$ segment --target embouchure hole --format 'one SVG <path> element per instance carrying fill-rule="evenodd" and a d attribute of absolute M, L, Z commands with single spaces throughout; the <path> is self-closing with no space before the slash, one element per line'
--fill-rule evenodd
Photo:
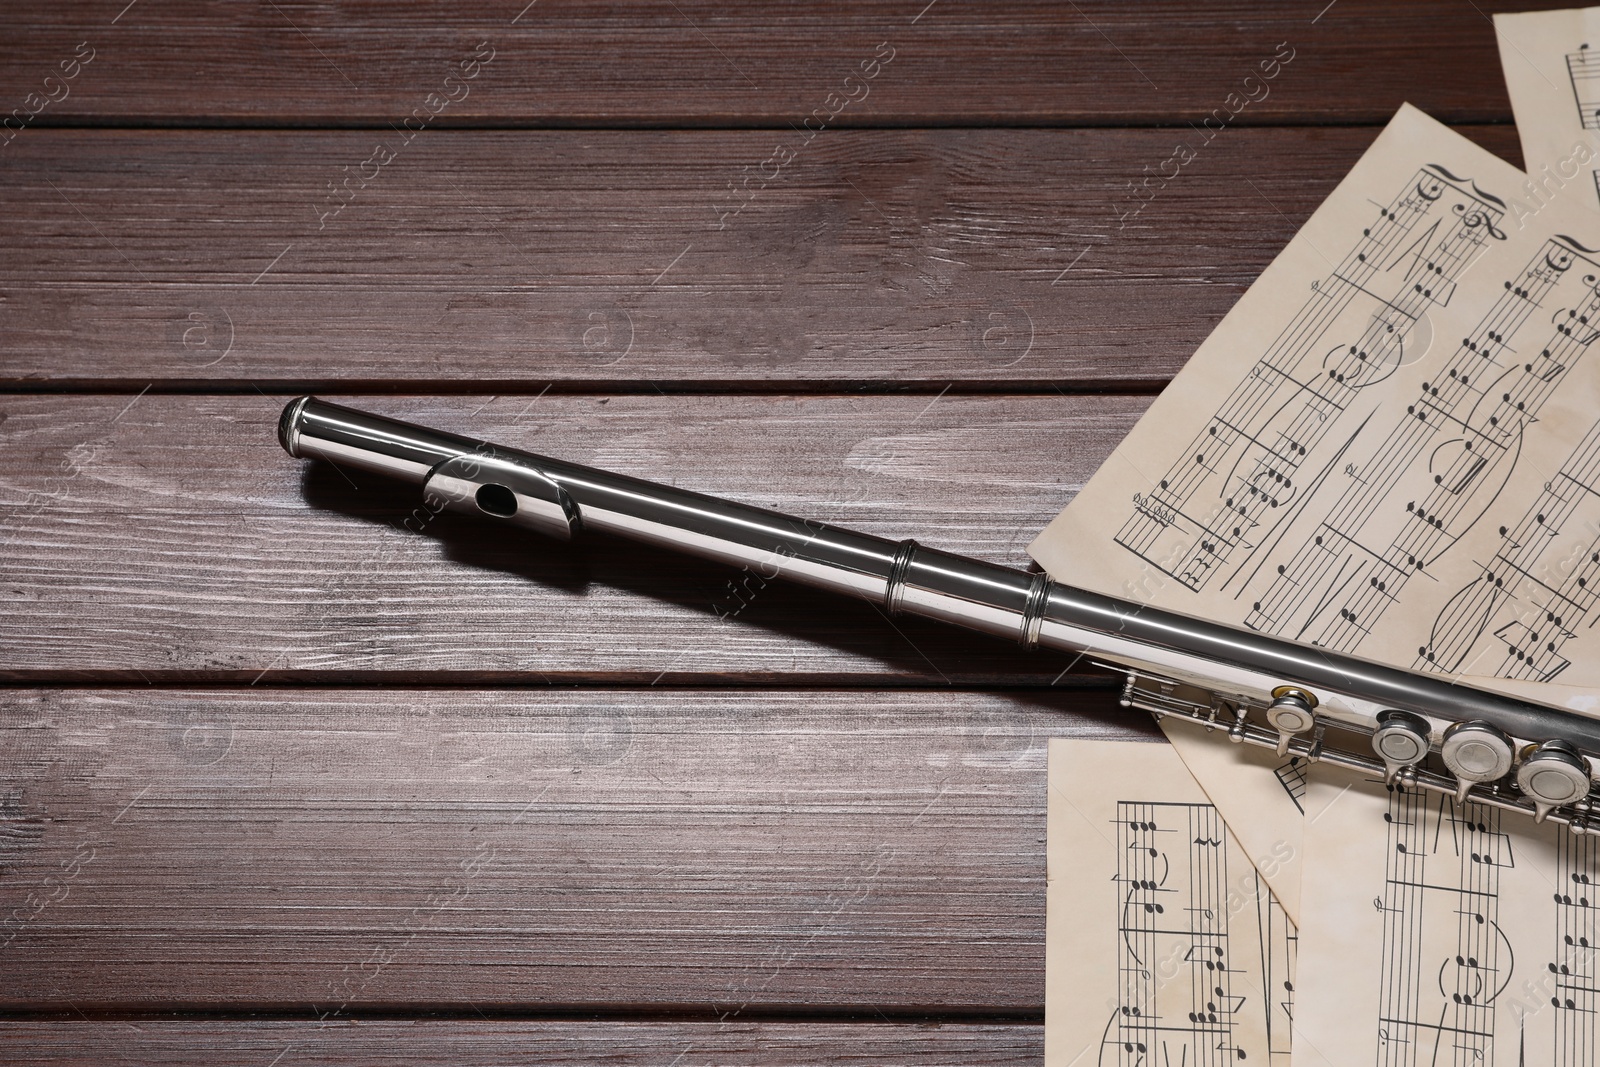
<path fill-rule="evenodd" d="M 479 487 L 475 495 L 476 503 L 480 510 L 488 514 L 500 517 L 511 517 L 517 513 L 517 502 L 514 493 L 507 486 L 491 483 Z"/>

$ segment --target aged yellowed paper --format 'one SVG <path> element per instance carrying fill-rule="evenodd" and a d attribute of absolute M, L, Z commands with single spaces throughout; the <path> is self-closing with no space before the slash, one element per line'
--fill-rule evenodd
<path fill-rule="evenodd" d="M 1600 209 L 1600 76 L 1600 7 L 1494 15 L 1501 62 L 1523 151 L 1527 179 L 1523 197 L 1532 203 L 1560 196 L 1591 209 Z"/>
<path fill-rule="evenodd" d="M 1046 1061 L 1050 1066 L 1225 1063 L 1288 1064 L 1294 997 L 1295 933 L 1261 876 L 1171 747 L 1160 743 L 1052 739 L 1049 744 Z"/>
<path fill-rule="evenodd" d="M 1586 1067 L 1596 1062 L 1596 946 L 1600 941 L 1594 882 L 1600 878 L 1600 839 L 1476 804 L 1457 805 L 1446 795 L 1403 790 L 1330 769 L 1313 778 L 1308 802 L 1326 811 L 1306 838 L 1302 893 L 1302 961 L 1294 1034 L 1295 1067 L 1331 1065 L 1538 1064 L 1550 1067 Z"/>
<path fill-rule="evenodd" d="M 1592 350 L 1600 325 L 1600 219 L 1561 201 L 1531 207 L 1518 200 L 1521 172 L 1407 106 L 1226 318 L 1082 492 L 1030 547 L 1039 562 L 1060 581 L 1416 670 L 1600 686 L 1600 634 L 1594 597 L 1600 582 L 1600 366 Z"/>
<path fill-rule="evenodd" d="M 1305 796 L 1310 768 L 1302 759 L 1282 757 L 1265 748 L 1227 743 L 1223 730 L 1208 732 L 1191 724 L 1174 723 L 1164 729 L 1189 773 L 1197 780 L 1249 857 L 1257 862 L 1274 895 L 1293 923 L 1300 924 L 1299 903 L 1303 849 Z"/>
<path fill-rule="evenodd" d="M 1031 549 L 1054 578 L 1074 585 L 1594 713 L 1600 682 L 1600 614 L 1600 365 L 1600 220 L 1570 203 L 1529 196 L 1525 175 L 1413 109 L 1406 107 L 1221 324 L 1103 468 Z M 1167 732 L 1221 814 L 1253 852 L 1276 845 L 1290 856 L 1267 876 L 1294 916 L 1310 925 L 1297 876 L 1306 845 L 1305 791 L 1321 770 L 1232 745 L 1178 723 Z M 1346 833 L 1332 813 L 1312 830 L 1319 838 Z"/>

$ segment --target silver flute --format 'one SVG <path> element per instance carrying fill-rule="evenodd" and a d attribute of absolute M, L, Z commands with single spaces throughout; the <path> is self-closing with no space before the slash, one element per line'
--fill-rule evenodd
<path fill-rule="evenodd" d="M 892 613 L 923 616 L 1039 647 L 1078 653 L 1123 675 L 1121 705 L 1224 732 L 1231 741 L 1275 749 L 1280 756 L 1341 766 L 1398 783 L 1567 824 L 1574 833 L 1600 833 L 1593 785 L 1600 758 L 1600 720 L 1452 682 L 1056 583 L 1047 576 L 931 549 L 906 539 L 898 542 L 443 432 L 303 396 L 286 405 L 279 424 L 279 441 L 290 455 L 346 465 L 418 484 L 431 508 L 476 514 L 565 540 L 587 531 L 604 532 L 862 598 Z"/>

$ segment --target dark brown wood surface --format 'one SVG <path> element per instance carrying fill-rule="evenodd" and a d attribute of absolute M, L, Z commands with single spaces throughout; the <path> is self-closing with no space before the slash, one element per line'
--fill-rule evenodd
<path fill-rule="evenodd" d="M 1032 1014 L 1043 1000 L 1044 748 L 1050 735 L 1150 737 L 1148 723 L 1100 721 L 1109 701 L 1064 692 L 885 692 L 755 689 L 314 690 L 242 689 L 14 690 L 6 708 L 11 743 L 31 759 L 23 798 L 4 813 L 4 877 L 48 886 L 37 906 L 0 912 L 6 974 L 0 1006 L 67 1009 L 85 984 L 118 1009 L 257 1007 L 343 1013 L 411 1007 L 628 1006 L 693 1013 L 788 1009 Z"/>
<path fill-rule="evenodd" d="M 496 0 L 476 5 L 282 0 L 244 8 L 224 0 L 95 0 L 93 3 L 27 6 L 7 13 L 8 53 L 0 60 L 0 80 L 20 103 L 28 92 L 63 95 L 43 80 L 87 44 L 94 58 L 65 86 L 65 96 L 39 112 L 39 121 L 386 125 L 421 109 L 435 123 L 789 126 L 823 108 L 832 117 L 831 93 L 855 97 L 830 125 L 1069 124 L 1196 122 L 1226 106 L 1230 92 L 1261 97 L 1239 111 L 1239 122 L 1382 122 L 1407 100 L 1452 121 L 1508 121 L 1509 112 L 1488 12 L 1544 6 L 1511 0 L 1484 7 L 1466 0 L 781 0 L 740 6 L 698 0 Z M 893 56 L 863 87 L 844 80 L 878 56 Z M 446 83 L 475 54 L 492 57 L 470 80 Z M 1288 57 L 1262 91 L 1243 80 Z"/>
<path fill-rule="evenodd" d="M 23 1063 L 1038 1063 L 1043 1015 L 1044 745 L 1051 735 L 1157 740 L 1090 667 L 619 542 L 555 545 L 443 517 L 419 522 L 408 491 L 284 457 L 272 433 L 282 403 L 302 389 L 452 430 L 1012 564 L 1406 99 L 1519 162 L 1487 8 L 1454 0 L 799 3 L 366 3 L 98 0 L 8 10 L 0 63 L 0 319 L 0 917 L 0 1060 Z M 1136 191 L 1182 141 L 1202 150 L 1152 198 Z"/>
<path fill-rule="evenodd" d="M 783 137 L 769 132 L 435 132 L 390 164 L 370 186 L 332 200 L 324 187 L 367 158 L 381 133 L 31 130 L 8 150 L 0 222 L 13 254 L 0 264 L 0 379 L 16 386 L 119 389 L 250 381 L 269 391 L 383 387 L 532 392 L 552 384 L 571 389 L 821 389 L 899 382 L 1001 390 L 1158 385 L 1170 377 L 1372 140 L 1372 129 L 1231 129 L 1149 202 L 1126 189 L 1141 167 L 1162 162 L 1185 135 L 1164 129 L 844 131 L 820 138 L 775 181 L 728 193 Z M 1510 127 L 1474 127 L 1468 131 L 1503 156 L 1519 158 Z"/>
<path fill-rule="evenodd" d="M 281 397 L 243 396 L 60 397 L 23 395 L 0 398 L 0 439 L 8 458 L 2 594 L 13 609 L 0 615 L 1 670 L 11 679 L 154 681 L 494 681 L 520 684 L 741 682 L 891 684 L 1049 684 L 1071 660 L 929 623 L 890 621 L 875 607 L 611 540 L 563 545 L 425 511 L 417 494 L 374 477 L 291 461 L 275 440 Z M 1144 397 L 1065 397 L 375 397 L 368 406 L 404 418 L 681 486 L 1018 566 L 1027 565 L 1026 545 L 1110 451 L 1148 403 Z"/>
<path fill-rule="evenodd" d="M 1042 1027 L 1036 1024 L 888 1024 L 874 1017 L 850 1024 L 751 1022 L 735 1017 L 721 1022 L 520 1022 L 477 1017 L 470 1025 L 444 1020 L 281 1021 L 149 1020 L 105 1024 L 82 1021 L 13 1023 L 0 1028 L 6 1050 L 16 1061 L 48 1067 L 89 1062 L 179 1065 L 258 1064 L 323 1062 L 380 1067 L 501 1067 L 509 1063 L 573 1065 L 601 1062 L 627 1067 L 659 1067 L 681 1056 L 680 1063 L 729 1063 L 787 1065 L 875 1064 L 938 1067 L 955 1064 L 989 1067 L 1037 1065 L 1043 1053 Z"/>

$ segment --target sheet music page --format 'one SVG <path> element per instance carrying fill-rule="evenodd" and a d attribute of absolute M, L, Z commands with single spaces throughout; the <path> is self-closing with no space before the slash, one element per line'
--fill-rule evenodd
<path fill-rule="evenodd" d="M 1053 738 L 1049 743 L 1046 1064 L 1054 1066 L 1252 1063 L 1288 1067 L 1294 998 L 1295 932 L 1256 869 L 1170 745 Z"/>
<path fill-rule="evenodd" d="M 1210 732 L 1189 723 L 1163 724 L 1163 729 L 1187 770 L 1204 791 L 1249 857 L 1257 859 L 1260 872 L 1292 923 L 1301 924 L 1299 905 L 1304 826 L 1304 805 L 1310 769 L 1302 759 L 1281 757 L 1269 749 L 1229 743 L 1222 729 Z"/>
<path fill-rule="evenodd" d="M 1571 1067 L 1596 1063 L 1596 880 L 1600 878 L 1600 841 L 1518 815 L 1425 792 L 1386 789 L 1383 783 L 1328 769 L 1312 780 L 1311 804 L 1328 806 L 1327 817 L 1307 836 L 1302 889 L 1302 961 L 1294 1036 L 1295 1067 L 1337 1065 L 1534 1064 Z"/>
<path fill-rule="evenodd" d="M 1562 201 L 1531 205 L 1519 199 L 1522 173 L 1407 105 L 1229 314 L 1079 495 L 1029 548 L 1046 570 L 1063 582 L 1412 669 L 1600 687 L 1600 638 L 1594 600 L 1600 579 L 1600 359 L 1590 353 L 1600 329 L 1600 218 Z"/>
<path fill-rule="evenodd" d="M 1493 16 L 1503 68 L 1529 178 L 1528 199 L 1546 199 L 1560 194 L 1590 209 L 1600 208 L 1600 87 L 1600 7 L 1497 15 Z"/>
<path fill-rule="evenodd" d="M 1600 328 L 1600 219 L 1568 202 L 1528 197 L 1526 175 L 1407 106 L 1234 308 L 1093 479 L 1029 549 L 1052 576 L 1069 584 L 1592 712 L 1600 683 L 1600 611 L 1600 355 L 1589 354 Z M 1279 842 L 1301 851 L 1303 769 L 1173 723 L 1169 736 L 1226 820 L 1253 849 Z M 1275 888 L 1306 923 L 1290 862 L 1274 871 Z"/>

